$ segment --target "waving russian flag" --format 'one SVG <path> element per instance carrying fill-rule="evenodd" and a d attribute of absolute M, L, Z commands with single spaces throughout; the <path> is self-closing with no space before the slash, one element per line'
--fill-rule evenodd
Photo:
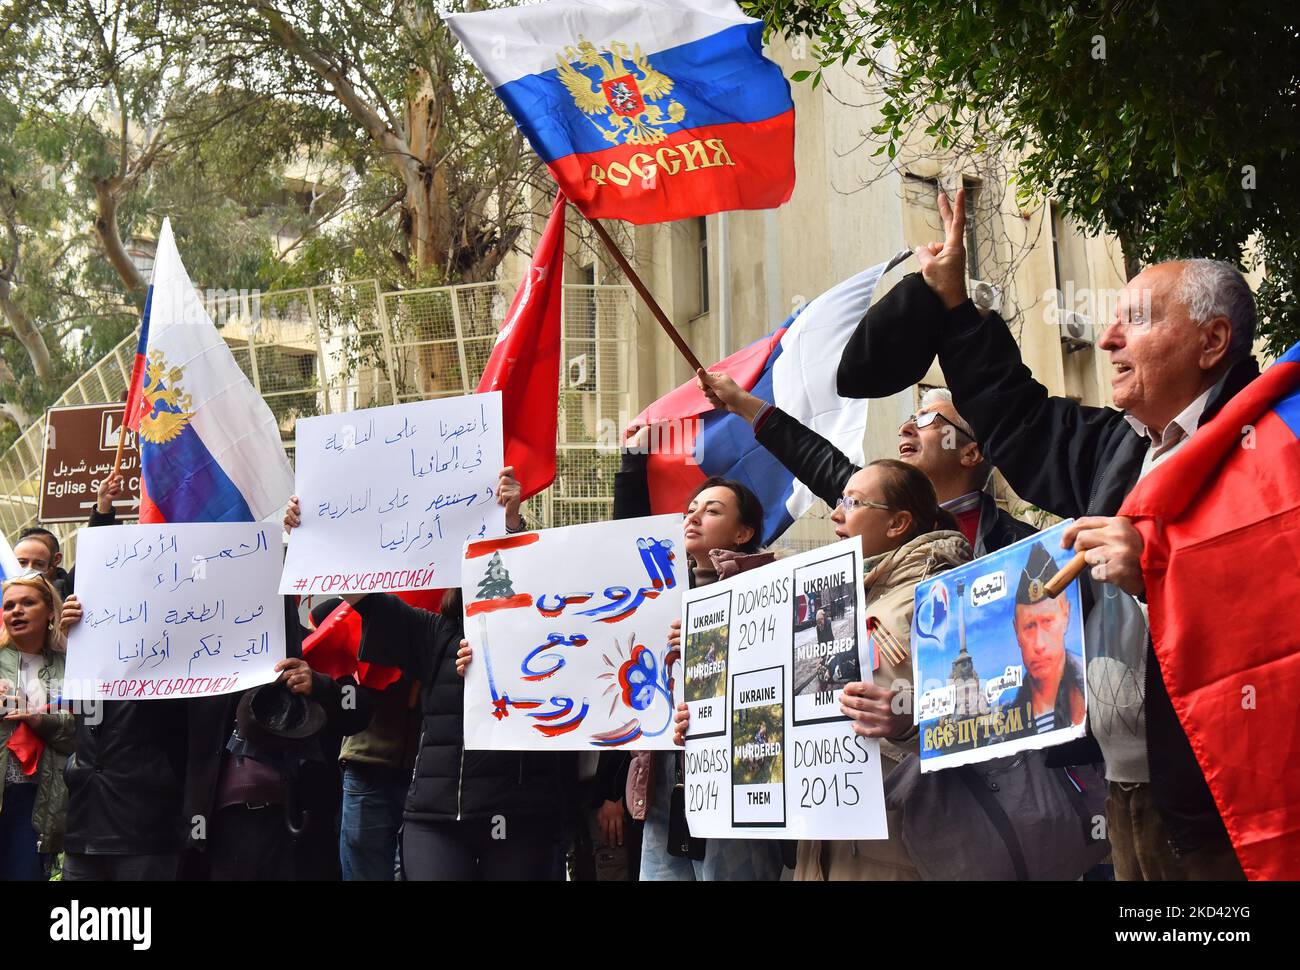
<path fill-rule="evenodd" d="M 1300 774 L 1294 761 L 1300 750 L 1300 721 L 1294 704 L 1300 695 L 1300 629 L 1294 621 L 1300 578 L 1300 347 L 1298 343 L 1221 409 L 1182 448 L 1144 478 L 1124 502 L 1119 514 L 1131 517 L 1144 539 L 1143 564 L 1153 645 L 1172 702 L 1210 788 L 1245 873 L 1251 879 L 1300 879 Z"/>
<path fill-rule="evenodd" d="M 794 187 L 794 112 L 788 84 L 780 68 L 762 55 L 762 22 L 744 15 L 732 0 L 552 0 L 548 3 L 444 16 L 445 21 L 486 76 L 567 197 L 588 217 L 650 223 L 699 216 L 724 210 L 770 208 L 788 201 Z"/>
<path fill-rule="evenodd" d="M 179 257 L 169 220 L 164 220 L 158 243 L 126 409 L 126 425 L 139 433 L 141 457 L 141 522 L 259 521 L 277 512 L 293 492 L 293 475 L 273 413 L 245 376 L 206 311 Z"/>
<path fill-rule="evenodd" d="M 804 306 L 773 332 L 708 369 L 725 373 L 756 396 L 771 403 L 822 435 L 858 464 L 864 464 L 863 445 L 867 415 L 867 401 L 842 398 L 835 391 L 834 365 L 853 331 L 870 306 L 877 283 L 890 264 L 882 263 L 845 280 Z M 763 544 L 774 542 L 814 502 L 814 495 L 756 440 L 749 422 L 734 414 L 713 410 L 693 379 L 651 404 L 635 419 L 634 425 L 659 425 L 659 441 L 653 443 L 647 466 L 652 509 L 655 514 L 683 511 L 691 494 L 707 477 L 718 475 L 742 481 L 762 499 L 765 513 Z M 665 431 L 676 429 L 680 442 L 665 441 Z"/>

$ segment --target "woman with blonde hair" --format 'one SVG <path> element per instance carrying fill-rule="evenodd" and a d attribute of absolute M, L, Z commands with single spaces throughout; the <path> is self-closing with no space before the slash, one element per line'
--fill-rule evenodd
<path fill-rule="evenodd" d="M 3 626 L 0 630 L 0 793 L 0 881 L 39 881 L 47 878 L 45 859 L 60 851 L 67 808 L 67 791 L 63 777 L 64 764 L 73 747 L 74 716 L 58 703 L 62 691 L 66 629 L 81 617 L 81 609 L 74 595 L 64 603 L 47 579 L 35 571 L 3 583 Z"/>

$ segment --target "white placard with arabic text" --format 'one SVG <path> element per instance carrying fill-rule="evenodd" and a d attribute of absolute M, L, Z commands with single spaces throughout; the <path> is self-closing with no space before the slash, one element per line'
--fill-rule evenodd
<path fill-rule="evenodd" d="M 77 594 L 84 618 L 70 630 L 63 697 L 76 700 L 141 700 L 223 694 L 271 682 L 278 678 L 273 666 L 285 656 L 285 612 L 276 588 L 283 555 L 279 528 L 262 523 L 194 523 L 134 525 L 80 529 L 77 539 Z"/>
<path fill-rule="evenodd" d="M 500 392 L 492 392 L 300 419 L 297 423 L 296 482 L 303 522 L 292 534 L 279 590 L 287 594 L 330 594 L 448 588 L 460 585 L 461 553 L 466 541 L 505 532 L 505 510 L 497 504 L 498 475 L 504 464 Z"/>
<path fill-rule="evenodd" d="M 680 616 L 681 591 L 686 584 L 685 556 L 681 552 L 681 515 L 661 515 L 522 533 L 473 542 L 466 545 L 464 571 L 465 632 L 475 653 L 465 681 L 464 747 L 471 750 L 523 750 L 671 749 L 677 653 L 667 642 L 671 623 Z"/>

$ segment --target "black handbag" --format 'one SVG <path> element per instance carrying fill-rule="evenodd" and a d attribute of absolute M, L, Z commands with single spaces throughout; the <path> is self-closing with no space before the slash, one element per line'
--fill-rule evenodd
<path fill-rule="evenodd" d="M 690 859 L 694 861 L 704 861 L 708 840 L 691 836 L 687 822 L 682 754 L 674 754 L 675 782 L 670 797 L 667 843 L 667 850 L 670 856 Z"/>
<path fill-rule="evenodd" d="M 902 842 L 923 879 L 931 880 L 1077 880 L 1110 852 L 1104 833 L 1106 781 L 1096 767 L 1048 768 L 1042 751 L 1027 751 L 1014 756 L 922 774 L 918 756 L 909 754 L 889 775 L 885 783 L 887 807 L 902 811 Z"/>

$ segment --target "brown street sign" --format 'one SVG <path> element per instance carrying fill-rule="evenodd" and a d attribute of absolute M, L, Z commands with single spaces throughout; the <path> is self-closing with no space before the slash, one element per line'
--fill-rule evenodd
<path fill-rule="evenodd" d="M 49 408 L 46 414 L 47 421 L 40 503 L 39 519 L 45 523 L 86 521 L 95 505 L 99 483 L 112 471 L 125 405 L 114 403 Z M 140 457 L 136 434 L 127 429 L 121 468 L 124 478 L 124 495 L 114 502 L 120 518 L 138 518 L 140 503 Z"/>

